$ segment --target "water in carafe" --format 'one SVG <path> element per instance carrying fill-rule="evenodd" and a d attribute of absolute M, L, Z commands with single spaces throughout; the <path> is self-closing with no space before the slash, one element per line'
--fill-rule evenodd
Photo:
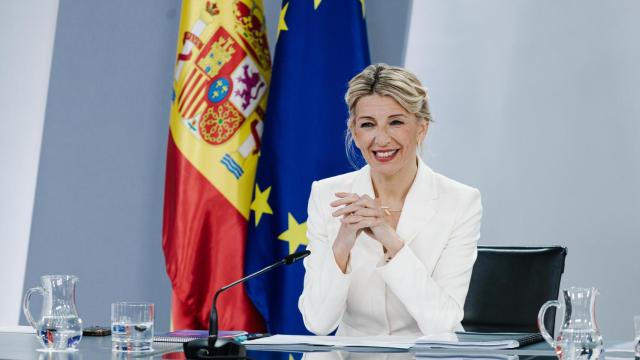
<path fill-rule="evenodd" d="M 602 342 L 602 338 L 596 330 L 582 329 L 566 329 L 559 334 L 556 340 L 555 352 L 559 359 L 566 360 L 594 360 L 599 358 L 601 354 L 603 346 Z"/>
<path fill-rule="evenodd" d="M 78 342 L 80 341 L 82 333 L 82 327 L 80 319 L 76 316 L 45 316 L 36 322 L 38 327 L 37 332 L 38 335 L 45 348 L 58 349 L 64 349 L 75 348 Z"/>
<path fill-rule="evenodd" d="M 595 301 L 598 291 L 594 288 L 581 288 L 571 287 L 562 291 L 561 301 L 549 301 L 542 306 L 538 315 L 538 325 L 544 338 L 555 350 L 556 354 L 560 360 L 594 360 L 599 358 L 602 353 L 603 345 L 603 340 L 595 319 Z M 544 315 L 547 309 L 554 306 L 563 312 L 562 321 L 555 339 L 551 337 L 544 325 Z"/>
<path fill-rule="evenodd" d="M 23 302 L 23 309 L 25 316 L 33 328 L 44 350 L 51 351 L 74 351 L 82 336 L 82 322 L 77 313 L 75 299 L 75 287 L 79 278 L 72 275 L 46 275 L 41 277 L 42 286 L 28 289 Z M 37 318 L 33 317 L 29 308 L 30 299 L 33 294 L 41 294 L 43 298 L 41 315 Z"/>

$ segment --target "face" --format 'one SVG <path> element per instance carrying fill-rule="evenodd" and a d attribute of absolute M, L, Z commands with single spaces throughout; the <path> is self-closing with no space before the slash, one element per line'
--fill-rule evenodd
<path fill-rule="evenodd" d="M 418 120 L 415 115 L 409 113 L 391 97 L 373 94 L 360 98 L 356 105 L 355 116 L 352 131 L 355 143 L 370 166 L 372 173 L 389 176 L 404 172 L 409 172 L 416 167 L 416 161 L 418 142 L 423 140 L 426 134 L 428 126 L 426 120 Z"/>

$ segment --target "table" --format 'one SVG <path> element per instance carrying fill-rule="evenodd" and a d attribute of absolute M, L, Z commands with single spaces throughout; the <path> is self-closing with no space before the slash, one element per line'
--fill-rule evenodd
<path fill-rule="evenodd" d="M 129 359 L 133 360 L 138 359 L 150 360 L 154 359 L 184 359 L 181 349 L 182 344 L 160 343 L 154 343 L 154 348 L 164 352 L 140 356 L 124 353 L 111 353 L 111 336 L 101 337 L 83 337 L 76 352 L 64 353 L 51 353 L 35 351 L 40 347 L 35 334 L 13 333 L 0 333 L 0 359 L 74 360 Z M 380 360 L 402 360 L 415 359 L 416 354 L 412 352 L 383 350 L 365 351 L 365 349 L 357 349 L 357 351 L 301 352 L 301 350 L 312 350 L 308 348 L 292 348 L 285 351 L 268 351 L 259 346 L 247 346 L 249 356 L 255 360 L 342 360 L 350 359 L 357 360 L 363 359 Z M 556 360 L 552 349 L 545 343 L 538 343 L 520 349 L 508 350 L 487 350 L 481 351 L 475 350 L 462 352 L 457 350 L 432 349 L 427 352 L 435 358 L 445 359 L 458 358 L 481 358 L 497 360 L 503 359 L 508 360 L 518 358 L 508 355 L 518 355 L 520 360 Z M 172 349 L 178 351 L 177 353 L 165 352 Z"/>

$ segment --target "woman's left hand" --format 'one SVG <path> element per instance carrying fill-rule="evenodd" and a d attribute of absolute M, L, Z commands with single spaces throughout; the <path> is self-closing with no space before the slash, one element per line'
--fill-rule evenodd
<path fill-rule="evenodd" d="M 369 225 L 364 230 L 368 235 L 382 244 L 387 251 L 387 256 L 392 257 L 401 249 L 404 244 L 390 224 L 385 220 L 385 213 L 381 206 L 379 199 L 373 199 L 366 194 L 361 196 L 349 193 L 337 193 L 335 194 L 339 199 L 330 204 L 335 207 L 345 205 L 333 213 L 334 217 L 343 216 L 343 221 L 354 224 L 363 222 Z"/>

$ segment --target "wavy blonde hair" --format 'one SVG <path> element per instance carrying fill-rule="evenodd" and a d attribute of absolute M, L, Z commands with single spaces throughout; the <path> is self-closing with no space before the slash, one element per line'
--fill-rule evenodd
<path fill-rule="evenodd" d="M 374 94 L 391 97 L 409 113 L 414 114 L 419 121 L 424 121 L 428 123 L 433 121 L 429 108 L 427 90 L 414 74 L 402 68 L 381 63 L 370 65 L 350 80 L 348 89 L 345 95 L 345 100 L 349 110 L 349 117 L 347 121 L 347 129 L 345 133 L 345 147 L 349 161 L 353 167 L 357 169 L 353 136 L 355 112 L 358 101 L 363 97 Z"/>

